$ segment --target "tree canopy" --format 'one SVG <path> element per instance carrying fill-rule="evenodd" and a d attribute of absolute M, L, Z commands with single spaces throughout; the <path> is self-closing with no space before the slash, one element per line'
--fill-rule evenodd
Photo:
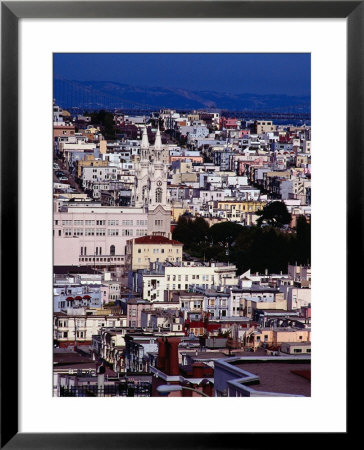
<path fill-rule="evenodd" d="M 236 239 L 240 232 L 241 233 L 243 229 L 242 225 L 232 222 L 224 221 L 226 222 L 221 222 L 213 225 L 210 229 L 210 235 L 213 243 L 218 244 L 225 246 L 226 244 L 231 245 Z"/>
<path fill-rule="evenodd" d="M 264 228 L 257 226 L 247 227 L 231 222 L 222 222 L 209 227 L 206 219 L 200 218 L 193 219 L 187 216 L 181 216 L 173 232 L 173 238 L 178 240 L 184 244 L 184 251 L 193 256 L 207 260 L 213 259 L 217 261 L 235 263 L 240 274 L 249 269 L 262 272 L 267 268 L 272 274 L 287 270 L 288 263 L 310 264 L 311 254 L 311 238 L 310 225 L 303 216 L 298 218 L 296 230 L 286 231 L 274 226 L 268 225 Z"/>
<path fill-rule="evenodd" d="M 291 221 L 291 217 L 284 202 L 279 201 L 275 201 L 268 204 L 261 210 L 256 213 L 259 217 L 257 221 L 257 225 L 260 226 L 264 223 L 274 227 L 281 228 L 285 225 L 288 225 Z"/>
<path fill-rule="evenodd" d="M 113 113 L 103 110 L 98 110 L 100 111 L 95 111 L 90 114 L 92 123 L 96 125 L 100 125 L 103 131 L 104 135 L 106 139 L 115 139 L 114 117 Z"/>

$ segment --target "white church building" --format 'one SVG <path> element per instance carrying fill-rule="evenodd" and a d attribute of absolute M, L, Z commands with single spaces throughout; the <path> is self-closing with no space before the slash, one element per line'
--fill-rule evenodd
<path fill-rule="evenodd" d="M 160 235 L 170 238 L 171 213 L 167 188 L 167 178 L 168 166 L 166 162 L 166 148 L 162 144 L 160 132 L 158 128 L 154 146 L 149 145 L 146 127 L 144 127 L 139 156 L 135 164 L 136 175 L 131 207 L 115 207 L 94 205 L 90 202 L 81 203 L 65 204 L 60 209 L 56 202 L 53 217 L 54 260 L 54 266 L 83 266 L 87 265 L 111 269 L 116 266 L 123 266 L 125 262 L 126 241 L 131 238 L 147 235 Z"/>

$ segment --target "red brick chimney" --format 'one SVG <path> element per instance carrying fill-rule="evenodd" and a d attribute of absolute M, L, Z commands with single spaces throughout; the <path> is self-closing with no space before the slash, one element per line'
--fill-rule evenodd
<path fill-rule="evenodd" d="M 191 390 L 187 389 L 183 389 L 182 392 L 182 397 L 192 397 L 193 392 Z M 180 384 L 183 386 L 192 388 L 194 386 L 191 383 L 186 380 L 185 380 Z"/>
<path fill-rule="evenodd" d="M 167 340 L 166 347 L 167 351 L 165 363 L 165 372 L 169 375 L 179 375 L 179 371 L 178 350 L 178 346 L 181 340 L 180 338 L 174 337 L 168 337 Z"/>
<path fill-rule="evenodd" d="M 200 362 L 196 362 L 192 364 L 192 377 L 195 378 L 203 378 L 205 369 L 205 364 Z"/>
<path fill-rule="evenodd" d="M 157 339 L 158 345 L 158 350 L 157 369 L 162 372 L 166 372 L 166 359 L 167 355 L 166 340 L 164 337 Z"/>
<path fill-rule="evenodd" d="M 209 396 L 212 397 L 213 395 L 213 383 L 212 383 L 206 379 L 204 379 L 203 381 L 202 379 L 201 385 L 204 393 Z"/>

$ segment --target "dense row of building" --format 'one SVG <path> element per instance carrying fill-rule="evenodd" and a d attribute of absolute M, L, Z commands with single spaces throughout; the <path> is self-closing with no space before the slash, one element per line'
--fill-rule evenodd
<path fill-rule="evenodd" d="M 213 260 L 203 261 L 185 254 L 182 243 L 172 239 L 172 230 L 181 215 L 203 217 L 211 225 L 228 220 L 246 226 L 255 225 L 260 211 L 273 200 L 278 199 L 284 202 L 291 216 L 290 228 L 294 228 L 299 215 L 310 221 L 311 185 L 311 131 L 309 126 L 278 126 L 269 121 L 247 121 L 225 117 L 220 114 L 196 111 L 186 114 L 166 109 L 146 116 L 132 116 L 121 113 L 113 114 L 115 138 L 106 140 L 102 124 L 92 123 L 92 117 L 71 114 L 54 104 L 54 209 L 53 218 L 54 266 L 54 395 L 63 396 L 207 396 L 310 395 L 311 309 L 311 270 L 309 266 L 288 265 L 286 273 L 253 273 L 250 269 L 240 275 L 234 265 Z"/>

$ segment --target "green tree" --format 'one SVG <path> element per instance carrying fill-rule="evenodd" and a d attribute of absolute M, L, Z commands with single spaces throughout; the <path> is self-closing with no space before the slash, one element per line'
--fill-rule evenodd
<path fill-rule="evenodd" d="M 177 224 L 173 231 L 172 235 L 173 239 L 180 241 L 188 247 L 189 247 L 192 241 L 191 228 L 191 220 L 188 216 L 184 215 L 181 215 L 178 220 Z"/>
<path fill-rule="evenodd" d="M 296 252 L 296 234 L 283 232 L 277 228 L 269 226 L 263 228 L 257 227 L 245 227 L 237 238 L 231 254 L 231 260 L 238 267 L 238 274 L 250 269 L 256 271 L 263 272 L 266 268 L 270 272 L 278 273 L 282 271 L 286 272 L 289 262 L 294 260 Z"/>
<path fill-rule="evenodd" d="M 261 210 L 256 213 L 259 217 L 257 221 L 257 225 L 260 226 L 264 223 L 274 227 L 281 228 L 285 225 L 289 224 L 291 220 L 291 215 L 290 215 L 284 202 L 279 201 L 275 201 L 268 204 Z"/>
<path fill-rule="evenodd" d="M 296 254 L 295 261 L 302 264 L 310 264 L 311 260 L 311 225 L 307 221 L 305 217 L 301 215 L 297 218 L 296 233 L 297 233 L 296 240 Z"/>
<path fill-rule="evenodd" d="M 99 125 L 101 128 L 104 134 L 106 139 L 115 139 L 114 117 L 113 113 L 104 110 L 101 110 L 91 113 L 91 120 L 94 125 Z"/>
<path fill-rule="evenodd" d="M 218 244 L 224 246 L 227 244 L 230 245 L 234 242 L 243 229 L 242 225 L 232 222 L 221 222 L 213 225 L 210 229 L 210 235 L 212 240 L 214 244 Z"/>
<path fill-rule="evenodd" d="M 198 217 L 194 220 L 190 222 L 190 227 L 192 234 L 192 238 L 193 242 L 198 243 L 203 243 L 203 242 L 208 240 L 209 238 L 209 225 L 206 220 L 202 217 Z"/>

